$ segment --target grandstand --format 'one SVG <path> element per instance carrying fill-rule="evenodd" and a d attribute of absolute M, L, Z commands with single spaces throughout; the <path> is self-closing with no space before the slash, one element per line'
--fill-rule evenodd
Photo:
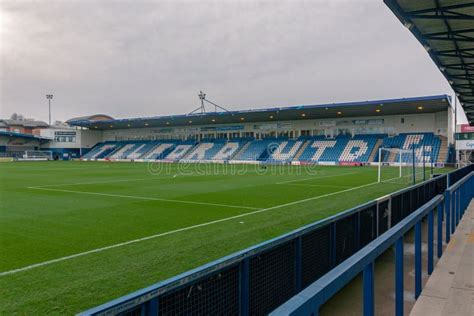
<path fill-rule="evenodd" d="M 78 117 L 57 126 L 29 120 L 0 120 L 0 295 L 0 315 L 226 315 L 405 315 L 473 315 L 474 280 L 472 255 L 474 248 L 474 207 L 470 200 L 474 197 L 474 126 L 457 126 L 456 99 L 465 110 L 469 123 L 474 124 L 473 53 L 473 1 L 384 0 L 402 23 L 419 40 L 456 93 L 455 100 L 445 95 L 380 100 L 273 107 L 229 111 L 205 99 L 205 93 L 199 93 L 203 112 L 150 117 L 117 119 L 103 114 Z M 204 102 L 211 103 L 216 111 L 206 112 Z M 393 65 L 404 61 L 393 59 Z"/>
<path fill-rule="evenodd" d="M 206 140 L 196 143 L 187 141 L 168 143 L 158 143 L 154 141 L 146 141 L 130 143 L 124 142 L 107 142 L 98 144 L 88 153 L 81 158 L 85 160 L 127 160 L 150 161 L 162 160 L 190 162 L 205 161 L 254 162 L 279 163 L 323 163 L 333 164 L 356 163 L 368 164 L 379 161 L 377 152 L 379 147 L 390 148 L 400 148 L 406 150 L 415 150 L 417 163 L 424 161 L 428 163 L 434 162 L 443 163 L 447 162 L 445 156 L 440 155 L 442 136 L 437 136 L 432 133 L 416 133 L 408 134 L 404 133 L 396 136 L 372 135 L 338 136 L 334 138 L 319 137 L 301 138 L 295 140 L 282 138 L 270 140 L 238 140 L 234 139 L 230 141 L 221 139 L 211 140 Z M 383 162 L 394 162 L 394 157 L 383 157 Z"/>
<path fill-rule="evenodd" d="M 101 130 L 103 140 L 81 158 L 85 160 L 205 162 L 297 164 L 324 164 L 328 165 L 371 164 L 378 162 L 378 148 L 396 148 L 415 151 L 416 163 L 447 163 L 453 140 L 452 131 L 450 98 L 445 95 L 404 99 L 383 100 L 325 105 L 315 105 L 245 111 L 226 112 L 146 118 L 98 121 L 70 120 L 69 124 L 89 129 L 94 132 Z M 389 164 L 394 163 L 394 157 L 385 156 L 382 161 Z M 409 155 L 402 157 L 405 163 Z"/>

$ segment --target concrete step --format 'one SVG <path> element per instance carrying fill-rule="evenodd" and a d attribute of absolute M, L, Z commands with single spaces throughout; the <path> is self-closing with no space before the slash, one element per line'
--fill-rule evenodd
<path fill-rule="evenodd" d="M 306 148 L 311 142 L 310 140 L 306 141 L 305 141 L 303 145 L 300 148 L 296 154 L 293 159 L 293 161 L 298 161 L 301 156 L 305 150 Z"/>

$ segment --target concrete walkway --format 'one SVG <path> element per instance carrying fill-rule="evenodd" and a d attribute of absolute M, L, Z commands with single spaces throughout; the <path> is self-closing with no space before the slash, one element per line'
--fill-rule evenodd
<path fill-rule="evenodd" d="M 439 316 L 443 315 L 456 316 L 474 316 L 474 200 L 473 200 L 463 217 L 445 250 L 423 290 L 421 295 L 415 304 L 410 314 L 413 316 Z"/>

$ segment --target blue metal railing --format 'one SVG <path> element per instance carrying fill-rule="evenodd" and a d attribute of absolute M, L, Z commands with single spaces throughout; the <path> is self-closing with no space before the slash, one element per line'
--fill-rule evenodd
<path fill-rule="evenodd" d="M 449 175 L 440 175 L 434 178 L 348 210 L 236 253 L 171 278 L 84 312 L 80 315 L 123 315 L 134 314 L 151 315 L 172 314 L 179 311 L 183 314 L 203 313 L 201 314 L 230 314 L 231 309 L 236 314 L 242 315 L 267 314 L 333 269 L 338 269 L 340 264 L 405 219 L 420 207 L 436 197 L 444 200 Z M 445 197 L 454 202 L 455 189 Z M 446 213 L 446 221 L 454 216 Z M 443 250 L 438 248 L 438 256 Z M 465 172 L 461 169 L 453 172 Z"/>
<path fill-rule="evenodd" d="M 434 213 L 436 208 L 438 214 L 437 231 L 437 256 L 442 257 L 442 242 L 443 208 L 446 215 L 446 242 L 449 242 L 450 235 L 454 232 L 468 205 L 474 194 L 474 172 L 471 172 L 447 189 L 443 195 L 438 195 L 394 226 L 341 264 L 289 300 L 271 313 L 270 315 L 318 315 L 320 307 L 344 287 L 356 276 L 362 272 L 363 282 L 363 314 L 370 316 L 375 314 L 374 295 L 374 261 L 388 248 L 395 245 L 395 315 L 404 315 L 404 288 L 403 239 L 405 234 L 414 227 L 415 231 L 415 300 L 421 295 L 422 285 L 422 256 L 421 252 L 422 236 L 422 220 L 428 216 L 428 260 L 427 271 L 429 275 L 433 272 L 434 236 Z"/>

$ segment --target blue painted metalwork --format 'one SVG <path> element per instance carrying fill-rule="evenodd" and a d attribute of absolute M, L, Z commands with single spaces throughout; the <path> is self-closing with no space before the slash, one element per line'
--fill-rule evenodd
<path fill-rule="evenodd" d="M 437 214 L 437 256 L 439 259 L 442 255 L 442 253 L 443 239 L 442 241 L 443 235 L 443 214 L 444 210 L 443 208 L 443 204 L 439 204 L 441 205 L 438 205 Z"/>
<path fill-rule="evenodd" d="M 363 273 L 364 309 L 363 311 L 365 316 L 372 316 L 375 314 L 375 310 L 374 287 L 374 262 L 371 262 L 364 268 Z"/>
<path fill-rule="evenodd" d="M 415 224 L 415 299 L 417 299 L 421 293 L 422 287 L 422 261 L 421 244 L 422 242 L 421 238 L 422 232 L 421 221 L 420 221 Z"/>
<path fill-rule="evenodd" d="M 159 309 L 159 305 L 158 298 L 153 298 L 155 299 L 150 300 L 149 305 L 149 315 L 158 315 Z"/>
<path fill-rule="evenodd" d="M 434 234 L 434 210 L 431 210 L 428 214 L 428 252 L 427 265 L 428 273 L 430 276 L 433 270 L 433 254 Z"/>
<path fill-rule="evenodd" d="M 404 293 L 403 268 L 403 237 L 411 228 L 415 227 L 415 297 L 419 297 L 422 287 L 421 278 L 422 274 L 421 253 L 422 231 L 421 221 L 428 215 L 431 244 L 433 240 L 433 210 L 437 208 L 440 216 L 444 199 L 444 195 L 438 195 L 402 220 L 397 224 L 342 263 L 337 266 L 331 271 L 309 286 L 270 314 L 274 316 L 279 315 L 317 315 L 321 306 L 362 271 L 364 272 L 364 307 L 370 300 L 370 294 L 366 297 L 365 292 L 370 293 L 370 287 L 368 283 L 370 279 L 370 267 L 379 255 L 395 243 L 395 314 L 400 316 L 404 314 L 403 297 Z M 470 187 L 474 182 L 474 173 L 473 171 L 447 189 L 448 196 L 452 193 L 465 192 L 461 189 L 469 189 L 469 201 L 473 198 L 474 190 Z M 430 256 L 433 257 L 433 247 L 431 246 Z M 369 307 L 366 315 L 372 315 Z M 442 226 L 438 223 L 438 233 Z M 443 236 L 439 234 L 438 238 Z"/>
<path fill-rule="evenodd" d="M 447 243 L 449 243 L 450 239 L 451 231 L 451 227 L 450 223 L 451 219 L 451 195 L 449 191 L 446 191 L 445 194 L 445 205 L 446 219 L 445 223 L 446 225 L 445 230 L 446 238 L 445 236 L 446 242 Z"/>
<path fill-rule="evenodd" d="M 294 262 L 295 270 L 295 288 L 297 292 L 301 291 L 302 287 L 302 240 L 301 235 L 300 237 L 296 238 L 295 243 L 295 264 Z"/>
<path fill-rule="evenodd" d="M 395 312 L 396 316 L 403 316 L 404 312 L 404 254 L 403 245 L 404 247 L 403 239 L 403 235 L 396 240 L 395 251 L 396 258 L 395 267 L 395 300 L 396 310 Z"/>
<path fill-rule="evenodd" d="M 240 267 L 240 315 L 245 316 L 249 315 L 249 259 L 247 258 L 241 262 Z"/>
<path fill-rule="evenodd" d="M 139 127 L 143 127 L 144 122 L 150 123 L 150 127 L 156 124 L 167 128 L 177 126 L 202 125 L 210 121 L 210 118 L 217 118 L 228 123 L 241 123 L 240 118 L 243 115 L 259 115 L 259 121 L 274 121 L 268 118 L 268 113 L 278 112 L 280 118 L 288 113 L 300 115 L 301 111 L 318 109 L 325 110 L 326 108 L 339 109 L 367 106 L 378 106 L 381 104 L 388 106 L 399 103 L 412 103 L 416 102 L 417 105 L 423 105 L 427 111 L 433 105 L 432 101 L 440 101 L 440 103 L 445 103 L 447 108 L 450 101 L 450 96 L 446 95 L 435 95 L 433 96 L 427 96 L 408 98 L 402 98 L 355 102 L 333 103 L 310 105 L 302 105 L 279 107 L 273 107 L 261 109 L 220 112 L 215 112 L 175 115 L 157 116 L 137 118 L 103 120 L 99 121 L 84 119 L 72 120 L 68 122 L 70 125 L 86 127 L 97 126 L 101 129 L 108 129 L 127 128 L 128 124 Z M 400 111 L 403 111 L 403 107 L 408 105 L 400 104 Z M 166 122 L 171 123 L 168 125 L 162 125 Z M 290 114 L 288 119 L 294 119 Z M 187 122 L 191 119 L 192 123 Z"/>
<path fill-rule="evenodd" d="M 237 293 L 239 315 L 249 315 L 252 299 L 251 289 L 255 284 L 252 275 L 252 262 L 265 254 L 285 247 L 291 242 L 294 246 L 293 270 L 295 275 L 294 284 L 294 294 L 302 287 L 301 273 L 306 273 L 303 268 L 305 260 L 301 241 L 310 234 L 322 232 L 327 235 L 327 248 L 329 252 L 328 269 L 333 269 L 318 279 L 301 292 L 309 294 L 303 300 L 307 300 L 314 295 L 304 292 L 310 289 L 314 291 L 323 289 L 324 295 L 316 294 L 317 300 L 311 299 L 309 305 L 304 304 L 305 308 L 310 306 L 309 312 L 303 315 L 317 314 L 321 304 L 333 295 L 356 275 L 377 258 L 382 252 L 395 243 L 397 248 L 397 275 L 402 278 L 397 280 L 397 302 L 403 307 L 403 235 L 431 211 L 437 207 L 441 212 L 444 199 L 442 194 L 445 189 L 447 176 L 441 176 L 391 194 L 387 199 L 392 199 L 396 197 L 401 201 L 403 196 L 413 196 L 410 192 L 417 192 L 419 187 L 427 188 L 436 184 L 437 189 L 430 197 L 436 197 L 418 209 L 403 210 L 402 204 L 395 211 L 402 215 L 396 225 L 388 226 L 388 230 L 372 237 L 364 248 L 356 247 L 348 256 L 339 259 L 336 247 L 336 242 L 343 240 L 357 240 L 365 231 L 361 229 L 362 211 L 366 216 L 376 209 L 379 201 L 372 201 L 314 223 L 307 225 L 289 233 L 233 254 L 177 276 L 168 280 L 158 283 L 82 313 L 82 315 L 120 314 L 142 310 L 148 315 L 153 311 L 164 309 L 162 297 L 183 289 L 192 287 L 197 283 L 223 275 L 230 269 L 238 269 Z M 346 233 L 341 230 L 336 232 L 336 224 L 342 223 L 352 218 L 353 235 L 340 235 Z M 446 190 L 450 194 L 463 187 L 468 175 Z M 375 222 L 373 227 L 379 227 L 378 217 L 374 217 Z M 344 261 L 335 267 L 336 258 Z M 302 297 L 297 295 L 294 299 L 301 303 Z M 198 307 L 206 302 L 196 302 Z M 329 289 L 325 289 L 328 284 L 332 284 Z M 385 221 L 379 225 L 386 225 Z"/>
<path fill-rule="evenodd" d="M 336 227 L 335 222 L 334 222 L 330 224 L 330 240 L 331 244 L 330 251 L 330 259 L 331 267 L 334 267 L 336 264 Z"/>

